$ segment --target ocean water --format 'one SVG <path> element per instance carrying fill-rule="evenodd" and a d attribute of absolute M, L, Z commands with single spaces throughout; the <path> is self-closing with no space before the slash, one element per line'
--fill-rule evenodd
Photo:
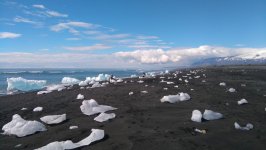
<path fill-rule="evenodd" d="M 85 80 L 86 77 L 92 77 L 97 76 L 102 73 L 105 74 L 111 74 L 115 76 L 116 77 L 129 77 L 134 74 L 138 75 L 142 73 L 142 71 L 138 70 L 128 70 L 108 69 L 0 69 L 0 95 L 5 95 L 6 93 L 7 83 L 6 79 L 8 78 L 15 77 L 22 77 L 29 80 L 45 80 L 47 81 L 47 85 L 52 84 L 57 84 L 61 83 L 62 78 L 65 77 L 71 77 L 76 78 L 80 80 Z"/>

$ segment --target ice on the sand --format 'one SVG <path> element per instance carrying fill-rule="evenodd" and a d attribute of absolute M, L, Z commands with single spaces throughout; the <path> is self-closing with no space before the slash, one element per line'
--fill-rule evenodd
<path fill-rule="evenodd" d="M 46 85 L 46 90 L 45 91 L 41 91 L 37 92 L 37 95 L 46 94 L 51 93 L 53 91 L 61 91 L 66 88 L 64 85 L 60 84 L 55 84 L 47 86 Z"/>
<path fill-rule="evenodd" d="M 229 90 L 227 91 L 232 92 L 230 93 L 237 91 L 233 88 L 229 88 Z"/>
<path fill-rule="evenodd" d="M 105 134 L 104 135 L 104 130 L 98 129 L 92 129 L 91 132 L 92 132 L 89 136 L 82 140 L 76 143 L 74 143 L 70 140 L 64 141 L 59 141 L 61 142 L 56 141 L 48 144 L 47 145 L 37 149 L 35 150 L 62 150 L 71 149 L 75 149 L 79 147 L 90 145 L 93 142 L 103 139 Z"/>
<path fill-rule="evenodd" d="M 92 86 L 91 88 L 102 87 L 102 86 L 99 82 L 95 82 Z"/>
<path fill-rule="evenodd" d="M 180 93 L 176 95 L 171 95 L 165 96 L 159 101 L 164 102 L 176 103 L 176 102 L 189 100 L 190 98 L 189 94 L 181 92 L 182 93 Z"/>
<path fill-rule="evenodd" d="M 2 130 L 5 132 L 2 134 L 9 135 L 15 135 L 19 137 L 22 137 L 33 134 L 36 132 L 42 131 L 46 131 L 46 130 L 45 126 L 41 123 L 37 121 L 28 121 L 23 119 L 20 115 L 16 114 L 12 116 L 12 121 L 6 124 L 2 127 Z"/>
<path fill-rule="evenodd" d="M 219 83 L 220 86 L 226 86 L 226 83 L 224 82 Z"/>
<path fill-rule="evenodd" d="M 28 110 L 28 109 L 23 107 L 21 110 L 24 110 L 22 111 L 27 110 Z"/>
<path fill-rule="evenodd" d="M 129 92 L 129 96 L 135 94 L 133 92 Z"/>
<path fill-rule="evenodd" d="M 195 122 L 201 122 L 202 120 L 202 113 L 198 110 L 194 110 L 193 109 L 192 114 L 191 120 Z"/>
<path fill-rule="evenodd" d="M 46 84 L 46 80 L 28 80 L 21 77 L 16 77 L 18 78 L 7 78 L 7 82 L 8 86 L 7 87 L 7 91 L 11 92 L 14 91 L 18 90 L 21 91 L 27 91 L 36 90 L 44 88 L 44 87 Z"/>
<path fill-rule="evenodd" d="M 39 91 L 38 90 L 37 95 L 47 94 L 53 92 L 51 91 Z"/>
<path fill-rule="evenodd" d="M 70 130 L 77 129 L 79 127 L 77 126 L 70 126 L 69 128 Z"/>
<path fill-rule="evenodd" d="M 88 85 L 88 82 L 86 81 L 81 81 L 79 84 L 79 86 L 83 86 L 81 87 L 86 86 Z"/>
<path fill-rule="evenodd" d="M 64 77 L 64 79 L 63 77 L 61 83 L 66 85 L 70 85 L 79 84 L 80 80 L 79 80 L 75 78 L 68 77 Z"/>
<path fill-rule="evenodd" d="M 171 81 L 165 83 L 169 84 L 174 84 L 174 82 L 169 82 Z"/>
<path fill-rule="evenodd" d="M 141 93 L 146 94 L 149 92 L 147 91 L 141 91 Z"/>
<path fill-rule="evenodd" d="M 142 80 L 140 80 L 136 82 L 140 83 L 143 83 L 145 81 Z"/>
<path fill-rule="evenodd" d="M 100 105 L 93 99 L 89 99 L 91 100 L 85 100 L 83 101 L 81 106 L 80 107 L 81 110 L 83 114 L 88 115 L 92 115 L 105 112 L 117 109 L 118 108 L 115 108 L 111 106 L 104 105 Z"/>
<path fill-rule="evenodd" d="M 66 120 L 66 114 L 61 114 L 63 115 L 51 115 L 45 116 L 40 118 L 41 121 L 47 124 L 58 124 Z"/>
<path fill-rule="evenodd" d="M 80 100 L 84 99 L 84 95 L 80 94 L 78 94 L 76 99 L 80 99 Z"/>
<path fill-rule="evenodd" d="M 253 125 L 251 123 L 247 123 L 245 127 L 242 127 L 236 122 L 234 123 L 235 129 L 244 130 L 249 130 L 253 129 Z"/>
<path fill-rule="evenodd" d="M 39 112 L 43 110 L 43 107 L 37 107 L 32 110 L 35 112 Z"/>
<path fill-rule="evenodd" d="M 93 119 L 98 122 L 103 122 L 108 120 L 111 119 L 115 118 L 116 114 L 115 116 L 115 113 L 109 113 L 111 114 L 106 113 L 102 112 L 104 113 L 101 113 L 96 117 Z"/>
<path fill-rule="evenodd" d="M 215 111 L 205 109 L 204 113 L 203 114 L 203 118 L 206 120 L 215 120 L 223 118 L 223 115 L 222 114 L 218 112 L 213 112 Z"/>
<path fill-rule="evenodd" d="M 247 104 L 249 102 L 245 99 L 242 99 L 237 102 L 239 104 L 237 105 Z"/>

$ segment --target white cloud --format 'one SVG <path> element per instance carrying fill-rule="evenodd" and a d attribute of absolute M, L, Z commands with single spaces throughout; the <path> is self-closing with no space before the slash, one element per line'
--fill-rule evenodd
<path fill-rule="evenodd" d="M 79 38 L 66 38 L 66 40 L 72 41 L 76 41 L 81 39 Z"/>
<path fill-rule="evenodd" d="M 84 46 L 70 47 L 64 47 L 65 49 L 75 51 L 88 51 L 99 50 L 110 49 L 111 47 L 106 45 L 100 44 L 96 44 L 94 45 L 88 46 Z"/>
<path fill-rule="evenodd" d="M 40 4 L 35 4 L 31 6 L 33 6 L 33 7 L 41 9 L 45 9 L 45 6 Z"/>
<path fill-rule="evenodd" d="M 159 39 L 159 37 L 155 36 L 148 36 L 140 35 L 142 36 L 138 36 L 135 38 L 144 40 L 153 39 Z"/>
<path fill-rule="evenodd" d="M 61 23 L 51 26 L 50 30 L 51 29 L 53 31 L 58 32 L 62 30 L 68 30 L 70 33 L 77 34 L 80 32 L 75 28 L 84 28 L 88 29 L 89 28 L 93 28 L 97 26 L 95 25 L 90 23 L 82 22 L 64 22 L 66 23 Z"/>
<path fill-rule="evenodd" d="M 51 17 L 68 17 L 68 15 L 67 14 L 63 14 L 55 11 L 49 10 L 45 12 L 47 13 L 46 14 Z"/>
<path fill-rule="evenodd" d="M 33 21 L 27 18 L 25 18 L 18 16 L 19 17 L 15 17 L 13 20 L 14 22 L 23 23 L 27 23 L 36 25 L 40 25 L 43 23 L 39 22 Z"/>
<path fill-rule="evenodd" d="M 103 40 L 116 39 L 126 38 L 130 36 L 129 34 L 101 34 L 97 36 L 96 35 L 95 39 Z"/>
<path fill-rule="evenodd" d="M 0 39 L 11 38 L 17 38 L 21 36 L 21 34 L 14 33 L 8 32 L 0 32 Z"/>

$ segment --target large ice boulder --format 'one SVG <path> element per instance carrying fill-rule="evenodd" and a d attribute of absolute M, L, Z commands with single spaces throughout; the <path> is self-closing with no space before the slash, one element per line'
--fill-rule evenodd
<path fill-rule="evenodd" d="M 204 113 L 203 114 L 203 118 L 206 120 L 215 120 L 223 118 L 223 115 L 222 114 L 218 112 L 213 112 L 215 111 L 205 109 Z"/>
<path fill-rule="evenodd" d="M 36 90 L 44 88 L 44 87 L 46 84 L 46 80 L 28 80 L 21 77 L 16 77 L 18 78 L 7 78 L 7 85 L 8 83 L 7 91 L 10 92 L 18 90 L 21 91 L 27 91 Z"/>
<path fill-rule="evenodd" d="M 61 114 L 63 115 L 51 115 L 45 116 L 40 118 L 41 121 L 47 124 L 58 124 L 66 120 L 66 114 Z"/>
<path fill-rule="evenodd" d="M 163 102 L 176 103 L 177 102 L 189 100 L 190 98 L 189 94 L 181 92 L 182 93 L 180 93 L 176 95 L 171 95 L 165 96 L 159 101 Z"/>
<path fill-rule="evenodd" d="M 70 140 L 64 141 L 59 141 L 61 142 L 56 141 L 48 144 L 47 145 L 37 149 L 35 150 L 61 150 L 72 149 L 76 149 L 76 148 L 89 145 L 93 142 L 100 140 L 104 138 L 104 130 L 98 129 L 91 129 L 92 133 L 89 136 L 82 140 L 76 143 L 74 143 Z"/>
<path fill-rule="evenodd" d="M 2 130 L 5 132 L 2 134 L 11 135 L 15 135 L 19 137 L 22 137 L 33 134 L 36 132 L 42 131 L 46 131 L 46 130 L 45 126 L 41 123 L 37 121 L 28 121 L 23 119 L 20 115 L 16 114 L 12 116 L 12 121 L 6 124 L 2 127 Z"/>
<path fill-rule="evenodd" d="M 81 81 L 75 78 L 68 77 L 64 77 L 64 79 L 63 77 L 61 83 L 66 85 L 70 85 L 79 84 L 80 82 Z"/>
<path fill-rule="evenodd" d="M 91 100 L 85 100 L 83 101 L 81 106 L 80 107 L 81 110 L 83 114 L 88 115 L 92 115 L 100 113 L 102 113 L 113 110 L 118 109 L 111 106 L 104 105 L 100 105 L 93 99 L 89 99 Z"/>

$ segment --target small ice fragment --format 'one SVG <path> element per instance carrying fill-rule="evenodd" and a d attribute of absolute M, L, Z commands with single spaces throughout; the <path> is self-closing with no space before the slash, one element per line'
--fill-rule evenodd
<path fill-rule="evenodd" d="M 188 83 L 189 82 L 186 78 L 185 81 L 185 83 Z"/>
<path fill-rule="evenodd" d="M 165 82 L 168 84 L 174 84 L 174 82 Z"/>
<path fill-rule="evenodd" d="M 76 99 L 80 99 L 80 100 L 84 99 L 84 95 L 80 94 L 78 94 Z"/>
<path fill-rule="evenodd" d="M 241 84 L 241 87 L 246 87 L 246 84 Z"/>
<path fill-rule="evenodd" d="M 165 96 L 159 101 L 164 102 L 175 103 L 181 101 L 185 101 L 190 99 L 190 96 L 186 93 L 180 92 L 182 93 L 180 93 L 176 95 L 171 95 Z"/>
<path fill-rule="evenodd" d="M 208 132 L 204 129 L 202 130 L 195 128 L 194 131 L 202 134 L 206 134 Z"/>
<path fill-rule="evenodd" d="M 148 85 L 145 85 L 145 87 L 148 87 Z"/>
<path fill-rule="evenodd" d="M 27 110 L 27 108 L 23 108 L 20 110 Z"/>
<path fill-rule="evenodd" d="M 213 112 L 215 111 L 205 109 L 204 113 L 203 114 L 203 118 L 206 120 L 215 120 L 223 118 L 223 115 L 222 114 L 218 112 Z"/>
<path fill-rule="evenodd" d="M 253 129 L 253 125 L 251 123 L 247 123 L 245 127 L 242 127 L 236 122 L 234 123 L 235 129 L 244 130 L 249 130 Z"/>
<path fill-rule="evenodd" d="M 69 128 L 70 130 L 77 129 L 79 127 L 77 126 L 70 126 Z"/>
<path fill-rule="evenodd" d="M 226 86 L 226 83 L 224 82 L 219 83 L 220 86 Z"/>
<path fill-rule="evenodd" d="M 45 126 L 41 123 L 37 121 L 28 121 L 23 119 L 20 115 L 16 114 L 12 116 L 12 121 L 11 121 L 3 126 L 2 129 L 5 132 L 2 134 L 9 135 L 13 135 L 11 134 L 18 136 L 18 137 L 22 137 L 33 134 L 36 132 L 41 131 L 46 131 L 46 130 Z"/>
<path fill-rule="evenodd" d="M 133 92 L 129 92 L 129 95 L 133 95 L 134 93 Z"/>
<path fill-rule="evenodd" d="M 141 81 L 136 81 L 139 83 L 143 83 L 145 81 L 139 80 Z"/>
<path fill-rule="evenodd" d="M 163 90 L 168 90 L 168 88 L 163 88 Z"/>
<path fill-rule="evenodd" d="M 58 124 L 66 120 L 66 114 L 61 114 L 63 115 L 51 115 L 45 116 L 40 118 L 41 121 L 47 124 Z"/>
<path fill-rule="evenodd" d="M 112 110 L 118 109 L 110 106 L 104 105 L 100 105 L 93 99 L 90 100 L 83 100 L 82 105 L 81 104 L 80 108 L 83 114 L 88 115 L 92 115 L 105 112 Z"/>
<path fill-rule="evenodd" d="M 230 93 L 237 91 L 233 88 L 229 88 L 229 90 L 227 91 L 232 92 Z"/>
<path fill-rule="evenodd" d="M 37 107 L 32 110 L 35 112 L 39 112 L 43 110 L 43 107 Z"/>
<path fill-rule="evenodd" d="M 237 105 L 247 104 L 249 102 L 245 99 L 242 99 L 237 102 L 239 104 Z"/>
<path fill-rule="evenodd" d="M 205 81 L 207 80 L 202 80 L 203 83 L 207 82 Z"/>
<path fill-rule="evenodd" d="M 176 88 L 178 88 L 178 85 L 175 85 L 177 86 L 173 86 Z"/>
<path fill-rule="evenodd" d="M 15 145 L 15 148 L 18 148 L 22 146 L 22 144 L 19 144 Z"/>
<path fill-rule="evenodd" d="M 108 120 L 111 119 L 115 118 L 116 115 L 113 113 L 108 114 L 106 113 L 101 113 L 96 117 L 93 119 L 98 122 L 103 122 Z"/>
<path fill-rule="evenodd" d="M 202 113 L 198 110 L 194 110 L 193 109 L 192 114 L 191 120 L 195 122 L 201 122 L 202 120 Z"/>
<path fill-rule="evenodd" d="M 39 91 L 38 90 L 37 95 L 47 94 L 53 92 L 51 91 Z"/>
<path fill-rule="evenodd" d="M 149 92 L 147 91 L 141 91 L 141 93 L 146 94 Z"/>

